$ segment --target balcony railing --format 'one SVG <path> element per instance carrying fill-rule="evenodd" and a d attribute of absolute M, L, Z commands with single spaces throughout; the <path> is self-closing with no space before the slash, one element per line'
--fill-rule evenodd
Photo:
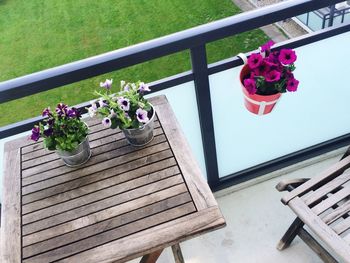
<path fill-rule="evenodd" d="M 224 113 L 222 108 L 217 107 L 220 94 L 220 88 L 214 85 L 215 79 L 223 72 L 237 68 L 243 62 L 237 57 L 229 58 L 223 61 L 208 65 L 206 55 L 206 44 L 215 41 L 314 10 L 338 3 L 343 1 L 327 0 L 294 0 L 284 2 L 217 21 L 143 43 L 43 71 L 0 83 L 0 103 L 2 103 L 72 83 L 137 64 L 185 50 L 190 50 L 192 66 L 192 70 L 151 83 L 151 87 L 154 92 L 172 92 L 175 86 L 188 84 L 187 92 L 193 92 L 194 96 L 193 100 L 195 108 L 186 109 L 198 116 L 198 127 L 199 133 L 196 139 L 201 136 L 200 148 L 198 155 L 207 176 L 208 182 L 213 189 L 218 189 L 266 173 L 344 145 L 350 142 L 350 130 L 344 130 L 340 134 L 335 134 L 330 138 L 322 137 L 317 140 L 311 140 L 311 144 L 301 144 L 292 151 L 280 151 L 277 156 L 273 154 L 256 162 L 248 163 L 244 166 L 231 167 L 225 168 L 229 159 L 226 157 L 236 149 L 229 143 L 225 145 L 225 141 L 218 137 L 224 134 L 220 131 L 228 128 L 219 121 L 220 117 Z M 276 50 L 283 47 L 294 48 L 307 46 L 318 41 L 333 37 L 348 32 L 350 28 L 349 23 L 335 28 L 328 29 L 276 45 Z M 38 117 L 0 128 L 0 139 L 31 129 L 33 125 L 39 121 L 42 117 Z M 77 106 L 83 111 L 89 103 L 83 103 Z M 271 152 L 275 149 L 267 147 L 265 152 Z M 249 144 L 249 138 L 247 133 L 246 143 Z M 240 122 L 235 127 L 240 128 Z M 289 143 L 287 138 L 284 143 Z M 235 93 L 229 96 L 235 97 Z M 231 163 L 235 163 L 233 157 Z M 309 65 L 311 71 L 313 66 Z M 276 119 L 277 123 L 281 119 Z M 224 149 L 225 154 L 221 153 Z M 331 48 L 327 52 L 331 52 Z"/>

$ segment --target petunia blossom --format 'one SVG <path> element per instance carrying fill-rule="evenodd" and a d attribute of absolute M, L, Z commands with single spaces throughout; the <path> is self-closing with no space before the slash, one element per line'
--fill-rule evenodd
<path fill-rule="evenodd" d="M 286 89 L 290 92 L 293 92 L 297 91 L 298 85 L 299 85 L 299 81 L 294 78 L 292 78 L 288 80 Z"/>
<path fill-rule="evenodd" d="M 39 126 L 35 126 L 32 130 L 32 135 L 31 133 L 30 139 L 35 140 L 33 141 L 38 141 L 40 137 L 40 130 Z"/>
<path fill-rule="evenodd" d="M 251 77 L 258 76 L 264 76 L 270 69 L 270 68 L 269 64 L 264 61 L 263 61 L 260 66 L 259 66 L 252 71 Z"/>
<path fill-rule="evenodd" d="M 44 117 L 52 115 L 51 110 L 50 112 L 50 107 L 48 107 L 44 109 L 42 113 L 43 118 Z"/>
<path fill-rule="evenodd" d="M 284 65 L 289 65 L 295 62 L 297 58 L 295 51 L 290 49 L 282 49 L 278 57 L 279 61 Z"/>
<path fill-rule="evenodd" d="M 92 108 L 94 107 L 89 107 L 88 110 L 89 116 L 92 118 L 96 116 L 97 110 L 97 109 Z"/>
<path fill-rule="evenodd" d="M 102 98 L 99 100 L 99 103 L 100 107 L 107 107 L 107 105 Z"/>
<path fill-rule="evenodd" d="M 91 108 L 96 111 L 97 111 L 97 107 L 96 100 L 92 100 L 91 102 L 90 100 Z"/>
<path fill-rule="evenodd" d="M 56 113 L 60 116 L 65 115 L 67 111 L 68 107 L 68 106 L 62 103 L 59 103 L 56 108 Z"/>
<path fill-rule="evenodd" d="M 245 79 L 244 82 L 244 86 L 248 92 L 248 93 L 252 95 L 256 93 L 257 91 L 256 84 L 254 79 Z"/>
<path fill-rule="evenodd" d="M 104 118 L 103 118 L 102 122 L 103 126 L 107 128 L 111 127 L 112 123 L 111 119 L 107 117 L 106 117 Z"/>
<path fill-rule="evenodd" d="M 269 51 L 271 48 L 275 43 L 274 41 L 270 40 L 269 41 L 261 46 L 260 49 L 261 52 Z"/>
<path fill-rule="evenodd" d="M 51 136 L 53 134 L 53 130 L 52 127 L 48 126 L 45 126 L 44 129 L 43 134 L 47 137 Z"/>
<path fill-rule="evenodd" d="M 254 69 L 260 66 L 263 61 L 263 56 L 262 58 L 261 54 L 255 54 L 255 53 L 251 55 L 250 56 L 248 59 L 248 64 L 250 68 L 250 69 Z"/>
<path fill-rule="evenodd" d="M 108 89 L 108 90 L 111 89 L 112 84 L 113 80 L 111 79 L 106 79 L 105 82 L 100 82 L 100 87 Z"/>
<path fill-rule="evenodd" d="M 110 111 L 110 115 L 108 117 L 111 119 L 116 117 L 117 116 L 114 110 L 115 109 L 111 109 Z"/>
<path fill-rule="evenodd" d="M 142 123 L 145 123 L 149 121 L 149 119 L 147 115 L 148 115 L 148 112 L 140 108 L 139 107 L 136 111 L 137 120 Z"/>
<path fill-rule="evenodd" d="M 128 111 L 130 108 L 130 104 L 129 99 L 123 97 L 119 97 L 117 101 L 118 104 L 120 108 L 124 111 Z"/>
<path fill-rule="evenodd" d="M 265 80 L 268 82 L 275 82 L 280 80 L 281 74 L 280 72 L 276 70 L 274 70 L 267 72 L 265 75 Z"/>
<path fill-rule="evenodd" d="M 147 90 L 147 92 L 151 91 L 148 85 L 143 82 L 142 81 L 139 85 L 139 87 L 138 91 L 142 93 L 142 92 L 146 92 Z"/>
<path fill-rule="evenodd" d="M 79 118 L 80 116 L 80 114 L 76 108 L 72 107 L 73 108 L 69 108 L 67 111 L 67 116 L 70 118 Z"/>

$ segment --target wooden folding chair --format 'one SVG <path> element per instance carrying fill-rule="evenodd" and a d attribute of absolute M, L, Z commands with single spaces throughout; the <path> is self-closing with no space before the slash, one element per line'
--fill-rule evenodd
<path fill-rule="evenodd" d="M 297 217 L 279 242 L 277 248 L 281 250 L 289 246 L 292 241 L 297 235 L 317 253 L 324 262 L 350 262 L 350 177 L 350 170 L 346 171 L 350 166 L 350 147 L 340 161 L 322 173 L 310 179 L 304 179 L 285 181 L 280 182 L 276 187 L 279 191 L 289 190 L 289 192 L 281 200 L 283 204 L 287 205 L 293 210 Z M 305 224 L 318 238 L 321 242 L 319 243 L 304 227 Z"/>

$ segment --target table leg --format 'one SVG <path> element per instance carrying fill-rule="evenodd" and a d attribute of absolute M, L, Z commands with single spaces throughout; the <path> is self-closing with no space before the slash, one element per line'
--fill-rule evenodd
<path fill-rule="evenodd" d="M 175 263 L 184 263 L 184 260 L 180 246 L 180 244 L 176 244 L 172 246 L 173 256 L 174 254 Z"/>
<path fill-rule="evenodd" d="M 155 263 L 161 254 L 163 250 L 163 249 L 156 251 L 152 253 L 146 255 L 142 257 L 141 261 L 139 262 L 142 263 Z"/>

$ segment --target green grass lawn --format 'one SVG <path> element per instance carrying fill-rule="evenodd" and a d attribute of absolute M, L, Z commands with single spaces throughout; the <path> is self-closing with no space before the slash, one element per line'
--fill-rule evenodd
<path fill-rule="evenodd" d="M 92 56 L 152 39 L 239 13 L 239 9 L 232 4 L 231 0 L 76 0 L 26 0 L 0 0 L 0 81 L 6 80 Z M 53 90 L 0 105 L 0 126 L 26 119 L 40 114 L 42 109 L 48 105 L 53 106 L 62 101 L 71 105 L 90 100 L 93 96 L 92 91 L 98 87 L 98 83 L 106 78 L 113 78 L 116 83 L 123 79 L 130 81 L 142 80 L 148 82 L 191 69 L 188 51 L 176 54 L 122 70 L 62 87 Z M 259 29 L 234 37 L 218 41 L 208 45 L 208 54 L 209 62 L 217 61 L 234 55 L 240 52 L 256 49 L 259 45 L 266 41 L 267 37 Z"/>

